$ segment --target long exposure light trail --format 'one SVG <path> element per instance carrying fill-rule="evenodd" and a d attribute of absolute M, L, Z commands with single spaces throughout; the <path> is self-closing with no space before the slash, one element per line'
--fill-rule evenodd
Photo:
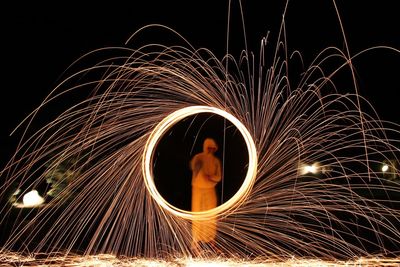
<path fill-rule="evenodd" d="M 108 47 L 90 52 L 77 60 L 65 73 L 65 78 L 20 125 L 23 133 L 15 153 L 0 174 L 5 179 L 0 188 L 2 241 L 0 256 L 3 262 L 37 262 L 45 264 L 119 265 L 130 264 L 148 266 L 160 265 L 195 266 L 245 264 L 249 266 L 341 266 L 369 264 L 388 265 L 399 262 L 400 244 L 400 184 L 398 179 L 387 179 L 381 169 L 381 162 L 398 162 L 400 150 L 400 125 L 380 119 L 370 102 L 360 94 L 352 61 L 377 48 L 400 58 L 400 50 L 382 46 L 368 49 L 353 55 L 336 47 L 323 49 L 310 64 L 298 69 L 290 66 L 303 60 L 300 51 L 289 51 L 283 22 L 271 56 L 267 51 L 272 42 L 267 38 L 262 39 L 258 58 L 245 49 L 238 59 L 227 53 L 221 60 L 206 48 L 197 49 L 170 28 L 170 34 L 180 37 L 185 45 L 169 46 L 153 43 L 134 48 L 136 34 L 124 47 Z M 224 131 L 224 138 L 240 133 L 246 148 L 224 147 L 227 158 L 247 157 L 245 178 L 233 196 L 215 209 L 196 214 L 171 204 L 161 193 L 155 182 L 158 178 L 155 169 L 163 164 L 174 170 L 166 177 L 175 194 L 183 200 L 189 189 L 178 189 L 178 176 L 184 177 L 199 133 L 179 135 L 175 127 L 187 117 L 208 113 L 225 118 L 237 128 L 232 132 Z M 219 222 L 215 245 L 204 244 L 199 254 L 192 247 L 191 227 L 193 219 L 212 218 Z M 173 145 L 167 148 L 180 164 L 157 161 L 158 145 L 165 138 L 173 139 Z M 20 205 L 25 194 L 44 187 L 43 203 L 27 208 Z M 56 115 L 47 109 L 60 102 L 68 101 L 68 107 Z M 224 176 L 224 183 L 234 183 L 240 176 L 239 172 Z M 391 163 L 390 176 L 399 177 L 398 165 Z M 36 129 L 34 121 L 49 117 L 49 122 Z M 137 31 L 150 31 L 158 26 L 152 24 Z M 225 171 L 237 167 L 225 160 Z M 336 84 L 342 79 L 350 82 L 345 86 Z"/>
<path fill-rule="evenodd" d="M 14 253 L 0 254 L 1 263 L 8 264 L 4 266 L 14 266 L 18 264 L 30 266 L 44 266 L 53 267 L 62 265 L 67 266 L 81 267 L 88 266 L 94 267 L 109 266 L 132 267 L 130 266 L 143 267 L 212 267 L 216 266 L 221 267 L 240 267 L 244 266 L 249 267 L 368 267 L 372 266 L 391 267 L 399 266 L 397 259 L 375 257 L 371 258 L 359 258 L 352 260 L 342 261 L 344 260 L 328 261 L 313 259 L 298 259 L 294 258 L 281 261 L 262 259 L 255 259 L 251 260 L 241 259 L 230 259 L 222 257 L 204 259 L 188 258 L 175 258 L 170 260 L 137 258 L 121 258 L 108 254 L 103 254 L 87 256 L 77 255 L 55 255 L 51 256 L 47 255 L 27 256 L 22 256 Z"/>
<path fill-rule="evenodd" d="M 191 219 L 207 219 L 227 210 L 233 206 L 236 206 L 243 201 L 253 185 L 256 174 L 257 166 L 257 153 L 254 142 L 249 132 L 241 123 L 238 119 L 226 112 L 216 108 L 205 106 L 191 106 L 176 111 L 169 115 L 157 125 L 151 134 L 145 146 L 143 160 L 142 168 L 146 186 L 153 197 L 163 208 L 171 212 L 175 215 Z M 249 161 L 247 173 L 242 185 L 234 196 L 229 200 L 213 209 L 200 212 L 192 212 L 179 209 L 167 202 L 159 193 L 154 182 L 153 167 L 153 154 L 160 138 L 164 136 L 167 130 L 174 126 L 179 121 L 191 115 L 199 113 L 211 113 L 219 115 L 232 122 L 243 136 L 247 147 Z"/>

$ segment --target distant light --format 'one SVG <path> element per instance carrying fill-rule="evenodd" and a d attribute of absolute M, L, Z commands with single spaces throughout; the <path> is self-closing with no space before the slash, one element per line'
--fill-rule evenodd
<path fill-rule="evenodd" d="M 381 172 L 385 172 L 389 170 L 389 166 L 386 164 L 383 165 L 381 170 L 383 171 Z"/>
<path fill-rule="evenodd" d="M 38 206 L 44 203 L 44 198 L 42 198 L 39 194 L 37 190 L 32 190 L 24 195 L 23 198 L 23 207 L 33 207 Z"/>
<path fill-rule="evenodd" d="M 314 163 L 311 165 L 303 165 L 300 169 L 302 175 L 310 173 L 313 174 L 317 174 L 320 170 L 318 163 Z"/>
<path fill-rule="evenodd" d="M 310 166 L 305 166 L 305 172 L 307 173 L 311 173 L 315 174 L 317 171 L 317 169 L 315 165 L 308 165 Z"/>
<path fill-rule="evenodd" d="M 21 189 L 18 189 L 11 195 L 15 196 L 19 195 L 21 193 Z"/>

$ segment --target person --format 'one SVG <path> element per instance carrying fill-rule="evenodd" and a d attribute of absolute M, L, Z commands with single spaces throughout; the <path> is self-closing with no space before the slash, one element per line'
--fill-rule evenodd
<path fill-rule="evenodd" d="M 191 160 L 190 165 L 192 172 L 192 199 L 191 208 L 193 212 L 205 211 L 217 207 L 218 200 L 217 199 L 216 185 L 221 181 L 221 161 L 213 154 L 217 151 L 218 147 L 214 139 L 210 138 L 205 138 L 203 145 L 203 152 L 195 155 Z M 200 243 L 207 244 L 211 247 L 215 248 L 215 240 L 217 229 L 216 220 L 209 219 L 205 220 L 192 220 L 192 247 L 197 251 Z"/>

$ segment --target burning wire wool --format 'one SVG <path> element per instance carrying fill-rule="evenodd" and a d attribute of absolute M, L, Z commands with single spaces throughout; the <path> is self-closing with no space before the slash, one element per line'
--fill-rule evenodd
<path fill-rule="evenodd" d="M 30 131 L 36 118 L 46 116 L 47 106 L 69 100 L 70 106 L 55 116 L 47 124 L 30 135 L 23 135 L 15 155 L 1 173 L 6 179 L 1 188 L 1 198 L 18 201 L 18 194 L 12 194 L 18 188 L 21 195 L 44 184 L 52 189 L 43 194 L 46 203 L 39 208 L 17 210 L 16 205 L 4 205 L 1 209 L 1 227 L 6 230 L 1 257 L 7 261 L 13 256 L 4 252 L 29 250 L 35 253 L 64 253 L 60 260 L 68 262 L 74 251 L 83 251 L 83 255 L 113 255 L 164 260 L 170 258 L 180 266 L 197 266 L 196 255 L 205 262 L 219 255 L 224 258 L 257 260 L 260 256 L 286 265 L 301 257 L 327 260 L 326 266 L 346 265 L 346 260 L 357 258 L 361 261 L 374 262 L 374 255 L 397 256 L 400 240 L 399 183 L 393 180 L 387 181 L 374 166 L 385 160 L 397 160 L 399 149 L 398 126 L 380 119 L 363 108 L 371 106 L 355 88 L 345 92 L 334 84 L 336 77 L 343 74 L 355 81 L 351 59 L 362 54 L 349 55 L 333 47 L 325 48 L 306 69 L 287 71 L 293 61 L 302 59 L 300 53 L 289 54 L 284 40 L 278 40 L 273 57 L 266 59 L 267 39 L 262 39 L 258 60 L 245 50 L 237 61 L 232 54 L 219 59 L 207 49 L 195 49 L 190 46 L 168 46 L 152 44 L 137 48 L 124 47 L 99 49 L 80 58 L 73 66 L 81 66 L 81 70 L 68 75 L 21 125 Z M 227 160 L 230 155 L 246 157 L 245 178 L 238 191 L 218 207 L 200 216 L 168 202 L 156 182 L 164 176 L 155 170 L 161 163 L 158 156 L 163 153 L 158 147 L 164 138 L 175 138 L 171 150 L 181 151 L 176 144 L 194 144 L 214 116 L 234 124 L 222 131 L 227 141 L 230 135 L 240 135 L 246 145 L 235 154 L 222 145 L 225 154 L 223 183 L 231 183 L 235 177 L 227 175 L 229 169 L 236 166 Z M 195 254 L 191 243 L 191 224 L 193 220 L 212 218 L 218 221 L 218 231 L 215 246 L 203 245 L 199 254 Z M 98 256 L 82 256 L 82 262 L 110 261 L 113 265 L 114 258 Z M 201 112 L 210 115 L 200 126 L 194 124 Z M 165 119 L 177 112 L 183 115 L 165 125 Z M 180 123 L 187 123 L 183 135 L 174 127 Z M 314 264 L 314 260 L 305 260 L 308 267 Z M 392 263 L 390 257 L 382 263 Z M 302 260 L 294 266 L 304 266 Z M 148 267 L 154 263 L 139 263 Z M 192 111 L 199 107 L 203 112 Z M 21 262 L 32 258 L 21 258 Z M 182 158 L 190 155 L 176 155 Z"/>

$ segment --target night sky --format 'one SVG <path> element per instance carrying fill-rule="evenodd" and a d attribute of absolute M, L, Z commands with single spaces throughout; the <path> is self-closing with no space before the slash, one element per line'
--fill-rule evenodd
<path fill-rule="evenodd" d="M 163 24 L 174 29 L 190 41 L 195 48 L 206 47 L 220 58 L 225 54 L 228 10 L 228 0 L 213 1 L 117 1 L 88 4 L 84 1 L 74 4 L 69 1 L 58 1 L 48 4 L 36 2 L 26 4 L 14 1 L 2 8 L 1 25 L 2 63 L 0 109 L 2 124 L 0 132 L 1 161 L 2 165 L 10 156 L 15 147 L 20 131 L 13 137 L 8 136 L 14 127 L 39 104 L 48 93 L 56 86 L 63 71 L 77 58 L 93 49 L 111 46 L 122 46 L 132 33 L 144 25 L 154 23 Z M 400 49 L 400 19 L 396 1 L 377 0 L 373 1 L 351 0 L 339 0 L 337 5 L 343 21 L 343 25 L 352 54 L 369 47 L 377 45 L 386 45 Z M 328 46 L 344 47 L 339 25 L 332 1 L 326 0 L 294 0 L 289 3 L 286 18 L 286 22 L 289 49 L 300 49 L 307 65 L 316 56 L 319 51 Z M 398 103 L 400 68 L 400 55 L 381 50 L 369 53 L 354 63 L 357 70 L 361 94 L 367 97 L 375 106 L 382 118 L 400 122 Z M 282 16 L 285 1 L 279 0 L 242 1 L 249 50 L 258 53 L 260 41 L 270 31 L 270 42 L 275 42 Z M 243 35 L 237 1 L 233 1 L 230 27 L 231 41 L 229 50 L 238 57 L 240 49 L 244 48 Z M 161 32 L 158 40 L 163 39 Z"/>

